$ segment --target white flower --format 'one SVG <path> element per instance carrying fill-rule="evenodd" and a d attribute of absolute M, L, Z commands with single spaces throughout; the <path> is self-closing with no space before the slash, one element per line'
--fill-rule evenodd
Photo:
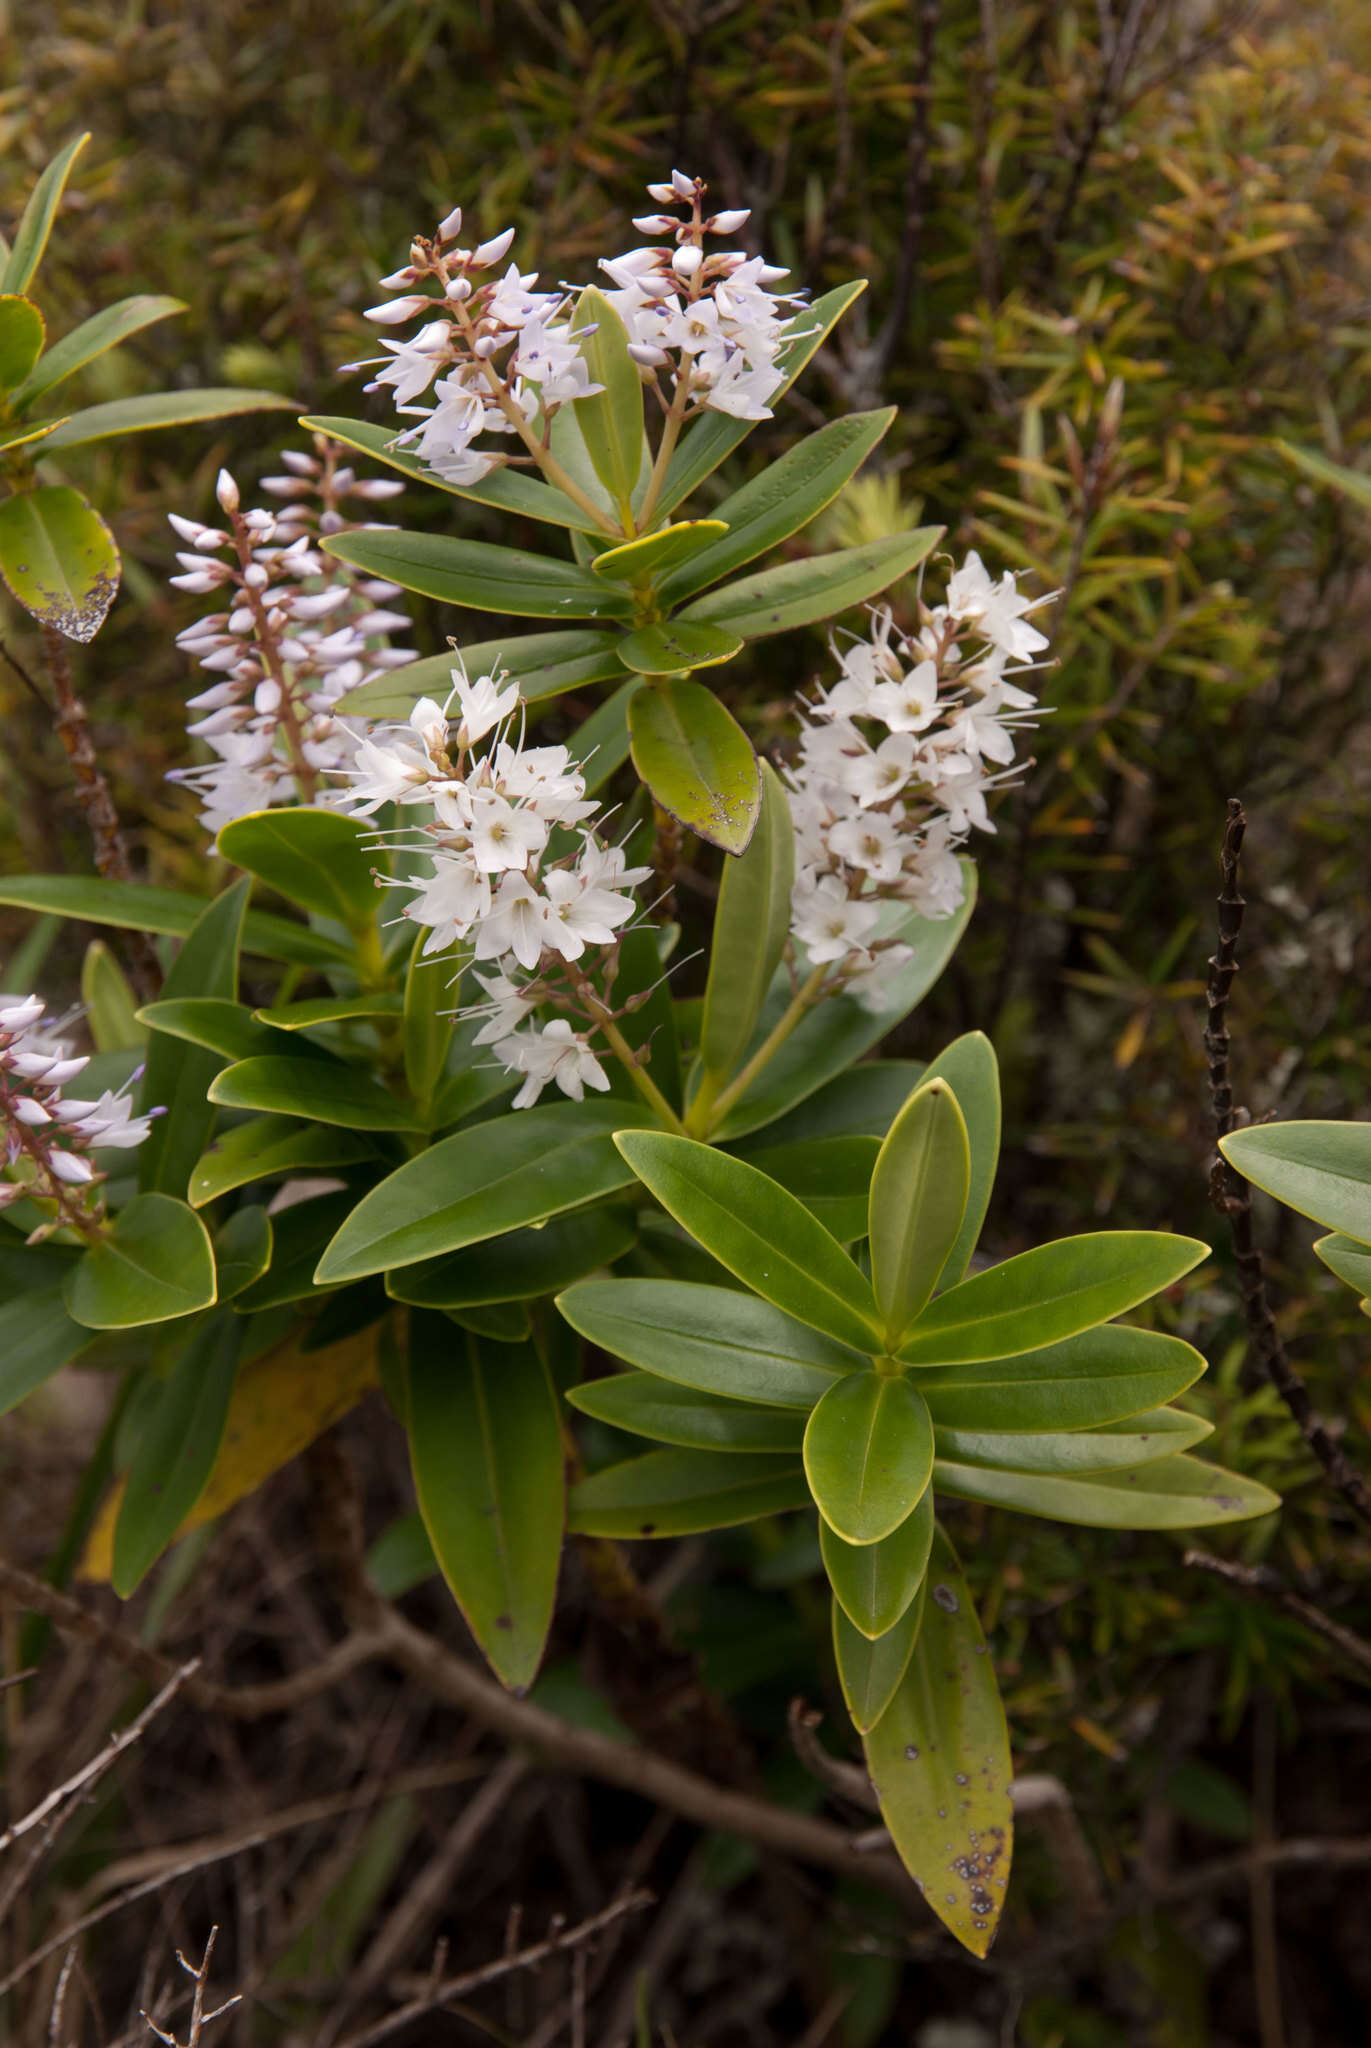
<path fill-rule="evenodd" d="M 490 791 L 476 793 L 471 802 L 471 840 L 473 861 L 487 874 L 526 868 L 532 856 L 542 851 L 547 841 L 548 825 L 532 807 L 517 807 L 500 795 Z"/>
<path fill-rule="evenodd" d="M 854 948 L 860 949 L 878 921 L 878 906 L 849 897 L 840 879 L 831 875 L 796 889 L 793 906 L 792 929 L 815 966 L 843 959 Z"/>
<path fill-rule="evenodd" d="M 425 955 L 446 950 L 455 942 L 466 937 L 479 920 L 487 916 L 492 898 L 489 879 L 467 854 L 437 848 L 432 855 L 434 874 L 426 880 L 416 879 L 406 884 L 420 891 L 416 898 L 405 906 L 404 916 L 432 930 L 422 950 Z"/>
<path fill-rule="evenodd" d="M 998 584 L 992 581 L 977 552 L 971 551 L 962 567 L 949 578 L 947 608 L 951 618 L 973 622 L 987 640 L 1016 660 L 1026 660 L 1048 645 L 1047 637 L 1025 622 L 1025 614 L 1052 600 L 1048 596 L 1034 600 L 1019 598 L 1013 572 L 1006 572 Z"/>
<path fill-rule="evenodd" d="M 462 744 L 470 747 L 517 710 L 520 695 L 517 683 L 511 682 L 502 691 L 496 679 L 490 676 L 479 676 L 473 684 L 461 669 L 454 669 L 452 673 L 454 687 L 461 711 Z"/>
<path fill-rule="evenodd" d="M 635 912 L 633 897 L 614 893 L 588 883 L 583 871 L 554 869 L 543 878 L 547 897 L 546 942 L 566 960 L 577 960 L 588 946 L 613 944 L 618 930 Z"/>
<path fill-rule="evenodd" d="M 847 764 L 844 780 L 848 789 L 863 807 L 880 803 L 899 794 L 913 775 L 916 749 L 912 736 L 905 731 L 890 734 L 873 750 L 864 753 Z"/>
<path fill-rule="evenodd" d="M 496 1044 L 494 1050 L 508 1069 L 526 1074 L 527 1078 L 513 1100 L 515 1109 L 533 1105 L 549 1081 L 554 1081 L 560 1091 L 574 1101 L 582 1101 L 586 1087 L 606 1092 L 611 1084 L 582 1035 L 575 1034 L 569 1021 L 560 1017 L 547 1024 L 540 1032 L 521 1032 Z"/>
<path fill-rule="evenodd" d="M 495 959 L 510 953 L 523 968 L 531 971 L 539 965 L 543 949 L 547 906 L 522 873 L 511 871 L 503 874 L 477 932 L 475 943 L 475 956 L 477 960 Z"/>
<path fill-rule="evenodd" d="M 481 1014 L 486 1020 L 475 1035 L 474 1043 L 481 1045 L 493 1044 L 515 1032 L 536 1005 L 537 1000 L 502 972 L 487 976 L 473 970 L 475 977 L 485 992 L 486 1001 L 481 1006 L 473 1006 L 471 1014 Z"/>
<path fill-rule="evenodd" d="M 872 690 L 868 701 L 870 715 L 883 721 L 892 732 L 921 732 L 938 717 L 939 676 L 935 662 L 924 660 L 897 680 L 879 683 Z"/>
<path fill-rule="evenodd" d="M 899 819 L 893 815 L 867 809 L 857 815 L 843 818 L 830 829 L 826 840 L 831 853 L 852 866 L 863 870 L 875 881 L 894 881 L 902 871 L 906 842 Z"/>

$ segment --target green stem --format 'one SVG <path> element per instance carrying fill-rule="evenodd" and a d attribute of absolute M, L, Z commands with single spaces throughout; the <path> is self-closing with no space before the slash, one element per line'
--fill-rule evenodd
<path fill-rule="evenodd" d="M 763 1043 L 730 1084 L 716 1097 L 702 1088 L 691 1107 L 686 1126 L 689 1134 L 707 1138 L 744 1094 L 817 1001 L 827 973 L 826 964 L 814 969 Z"/>
<path fill-rule="evenodd" d="M 680 433 L 688 400 L 687 380 L 682 375 L 677 380 L 647 488 L 637 521 L 638 531 L 645 532 L 651 523 L 665 480 L 668 467 Z"/>
<path fill-rule="evenodd" d="M 622 1033 L 614 1017 L 596 994 L 590 982 L 567 963 L 566 972 L 585 1009 L 626 1071 L 640 1094 L 667 1128 L 679 1135 L 685 1135 L 685 1127 L 681 1119 L 640 1061 L 637 1054 Z"/>

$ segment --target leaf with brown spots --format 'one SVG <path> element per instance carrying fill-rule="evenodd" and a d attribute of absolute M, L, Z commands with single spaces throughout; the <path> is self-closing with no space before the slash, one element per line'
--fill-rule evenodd
<path fill-rule="evenodd" d="M 965 1579 L 946 1535 L 935 1530 L 920 1632 L 899 1690 L 874 1729 L 864 1737 L 868 1766 L 894 1846 L 931 1908 L 958 1940 L 976 1956 L 985 1957 L 993 1941 L 1004 1902 L 1012 1852 L 1011 1761 L 1008 1732 L 994 1670 Z"/>
<path fill-rule="evenodd" d="M 0 574 L 16 599 L 40 622 L 81 643 L 91 640 L 101 625 L 119 588 L 120 562 L 112 533 L 79 491 L 66 485 L 44 487 L 12 496 L 0 504 Z"/>

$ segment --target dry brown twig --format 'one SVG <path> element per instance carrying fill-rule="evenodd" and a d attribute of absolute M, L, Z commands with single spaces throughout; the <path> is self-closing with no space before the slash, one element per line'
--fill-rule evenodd
<path fill-rule="evenodd" d="M 209 2013 L 204 2010 L 212 1955 L 219 1929 L 216 1924 L 210 1931 L 200 1964 L 192 1965 L 181 1951 L 177 1950 L 177 1961 L 194 1983 L 190 2028 L 185 2044 L 181 2044 L 175 2034 L 164 2030 L 145 2009 L 141 2015 L 151 2031 L 168 2048 L 199 2048 L 205 2028 L 241 2002 L 241 1994 L 236 1994 Z"/>
<path fill-rule="evenodd" d="M 1249 1566 L 1193 1548 L 1186 1551 L 1183 1561 L 1186 1566 L 1202 1570 L 1247 1595 L 1279 1606 L 1329 1643 L 1371 1677 L 1371 1644 L 1286 1586 L 1276 1571 L 1265 1565 Z"/>

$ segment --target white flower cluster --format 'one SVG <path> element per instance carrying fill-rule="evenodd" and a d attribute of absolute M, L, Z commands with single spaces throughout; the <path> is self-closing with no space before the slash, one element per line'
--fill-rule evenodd
<path fill-rule="evenodd" d="M 88 1154 L 95 1147 L 126 1149 L 138 1146 L 147 1137 L 152 1115 L 134 1116 L 128 1088 L 91 1099 L 65 1098 L 62 1089 L 88 1066 L 88 1056 L 73 1055 L 56 1027 L 43 1025 L 44 1001 L 32 995 L 17 1001 L 0 997 L 0 1122 L 4 1130 L 5 1166 L 18 1176 L 0 1180 L 0 1208 L 6 1208 L 26 1197 L 54 1200 L 59 1204 L 59 1222 L 89 1218 L 89 1210 L 72 1210 L 70 1191 L 92 1188 L 100 1178 Z"/>
<path fill-rule="evenodd" d="M 217 757 L 212 763 L 172 773 L 202 797 L 204 822 L 213 835 L 238 816 L 277 805 L 328 803 L 335 793 L 328 777 L 348 763 L 358 727 L 333 713 L 339 698 L 371 677 L 415 659 L 413 650 L 376 643 L 411 624 L 407 613 L 392 608 L 399 586 L 363 575 L 318 551 L 317 539 L 350 526 L 339 507 L 345 500 L 384 501 L 405 487 L 397 480 L 360 480 L 338 461 L 338 449 L 319 437 L 316 454 L 288 451 L 282 458 L 289 474 L 265 479 L 263 488 L 285 502 L 279 509 L 241 511 L 238 487 L 226 470 L 219 475 L 217 497 L 227 525 L 216 528 L 173 514 L 170 522 L 189 549 L 177 556 L 183 572 L 171 580 L 180 590 L 221 595 L 227 605 L 178 634 L 178 645 L 215 678 L 188 703 L 201 716 L 188 727 Z"/>
<path fill-rule="evenodd" d="M 628 866 L 622 848 L 601 844 L 590 827 L 600 806 L 586 796 L 584 775 L 564 746 L 527 747 L 510 737 L 521 703 L 517 686 L 501 676 L 471 679 L 456 669 L 448 706 L 421 698 L 406 724 L 378 727 L 359 742 L 341 803 L 360 816 L 373 816 L 383 804 L 427 813 L 395 850 L 427 855 L 432 873 L 397 878 L 397 885 L 415 893 L 401 914 L 430 931 L 422 952 L 430 956 L 460 945 L 470 960 L 492 966 L 492 974 L 475 973 L 487 1000 L 467 1013 L 483 1018 L 475 1042 L 489 1045 L 505 1069 L 525 1076 L 514 1106 L 527 1107 L 550 1081 L 573 1100 L 610 1085 L 591 1047 L 596 1032 L 614 1026 L 614 1013 L 579 965 L 590 949 L 611 949 L 600 962 L 599 991 L 612 987 L 619 935 L 637 909 L 630 891 L 652 871 Z M 569 1013 L 540 1025 L 525 1022 L 546 1006 Z"/>
<path fill-rule="evenodd" d="M 1036 697 L 1013 681 L 1049 643 L 1025 616 L 1050 599 L 1023 599 L 1010 572 L 995 583 L 974 551 L 950 578 L 945 605 L 920 608 L 920 624 L 912 637 L 899 634 L 888 609 L 876 613 L 872 634 L 837 654 L 842 678 L 806 710 L 797 763 L 786 770 L 796 835 L 796 876 L 791 931 L 814 968 L 831 967 L 828 986 L 846 989 L 875 1011 L 883 1008 L 885 982 L 909 956 L 910 948 L 877 936 L 883 900 L 899 900 L 930 919 L 950 916 L 961 905 L 964 884 L 955 852 L 973 828 L 993 832 L 985 795 L 1015 774 L 1016 729 L 1031 722 Z"/>
<path fill-rule="evenodd" d="M 605 295 L 625 323 L 634 360 L 651 371 L 670 366 L 677 406 L 720 411 L 748 421 L 771 417 L 768 402 L 783 380 L 776 363 L 784 327 L 800 297 L 774 294 L 766 288 L 789 273 L 736 250 L 705 254 L 706 235 L 733 236 L 749 217 L 750 209 L 734 209 L 706 217 L 703 210 L 704 182 L 673 170 L 671 181 L 647 186 L 649 195 L 663 205 L 688 208 L 684 220 L 668 212 L 635 218 L 633 225 L 646 235 L 672 238 L 675 247 L 641 247 L 600 263 L 616 288 Z"/>

